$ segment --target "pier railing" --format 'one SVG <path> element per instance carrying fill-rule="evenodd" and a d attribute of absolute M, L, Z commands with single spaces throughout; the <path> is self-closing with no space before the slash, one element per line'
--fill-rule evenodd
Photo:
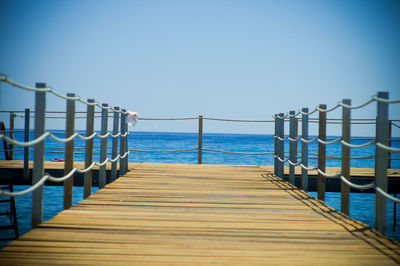
<path fill-rule="evenodd" d="M 29 189 L 19 192 L 0 191 L 0 195 L 19 196 L 33 192 L 33 211 L 32 222 L 33 226 L 41 222 L 43 185 L 46 180 L 58 182 L 64 182 L 64 208 L 69 208 L 72 203 L 72 177 L 76 172 L 85 173 L 84 182 L 84 198 L 90 195 L 92 179 L 91 171 L 94 166 L 99 166 L 99 187 L 102 188 L 106 183 L 105 163 L 111 162 L 111 181 L 117 177 L 117 161 L 119 160 L 119 174 L 125 174 L 128 169 L 128 157 L 130 152 L 146 152 L 157 153 L 197 151 L 198 164 L 203 163 L 203 151 L 232 154 L 249 155 L 270 155 L 274 157 L 274 171 L 277 176 L 284 178 L 284 165 L 289 164 L 289 182 L 295 185 L 295 167 L 301 167 L 301 188 L 308 192 L 308 171 L 314 171 L 318 172 L 318 199 L 324 200 L 326 178 L 340 178 L 342 182 L 341 189 L 341 211 L 349 215 L 349 199 L 350 187 L 362 190 L 374 188 L 376 192 L 376 221 L 377 229 L 384 233 L 386 229 L 386 198 L 399 203 L 400 200 L 388 194 L 387 170 L 390 165 L 390 153 L 399 153 L 400 149 L 391 147 L 391 126 L 399 127 L 396 120 L 389 120 L 388 115 L 389 106 L 400 102 L 400 100 L 389 100 L 387 93 L 382 92 L 365 103 L 357 106 L 352 106 L 350 100 L 346 99 L 329 109 L 324 105 L 320 105 L 311 111 L 307 108 L 274 115 L 272 120 L 247 120 L 212 118 L 200 116 L 196 117 L 174 118 L 138 118 L 143 121 L 166 120 L 198 120 L 198 146 L 185 149 L 173 150 L 150 150 L 128 149 L 128 132 L 126 122 L 127 110 L 98 103 L 91 99 L 85 101 L 73 94 L 61 95 L 42 83 L 37 83 L 36 88 L 32 88 L 15 83 L 4 76 L 0 76 L 0 82 L 6 82 L 12 85 L 35 93 L 35 109 L 32 113 L 28 108 L 23 113 L 15 111 L 10 112 L 10 121 L 16 117 L 25 118 L 25 137 L 24 142 L 16 141 L 12 136 L 11 131 L 8 138 L 5 133 L 0 133 L 0 138 L 13 145 L 24 147 L 26 169 L 28 169 L 29 153 L 29 147 L 33 147 L 34 151 L 33 184 Z M 275 144 L 274 151 L 256 152 L 236 152 L 224 150 L 217 150 L 203 147 L 203 126 L 204 120 L 227 122 L 254 123 L 269 123 L 274 124 L 275 130 L 274 134 Z M 45 149 L 44 142 L 48 137 L 65 144 L 65 174 L 62 178 L 45 175 L 43 166 Z M 353 183 L 350 179 L 350 159 L 375 159 L 375 173 L 376 179 L 372 184 L 362 185 Z M 376 126 L 376 138 L 361 138 L 367 141 L 363 144 L 357 145 L 351 143 L 355 138 L 351 136 L 351 124 L 371 124 Z M 55 133 L 46 130 L 43 122 L 47 119 L 62 117 L 52 116 L 51 112 L 65 114 L 62 118 L 66 120 L 65 138 L 57 137 Z M 73 168 L 74 140 L 76 136 L 85 141 L 85 169 Z M 351 118 L 351 109 L 360 109 L 372 103 L 377 103 L 377 119 L 357 119 Z M 52 93 L 66 101 L 66 111 L 46 112 L 46 93 Z M 330 159 L 340 159 L 342 163 L 341 171 L 334 175 L 326 173 L 326 162 Z M 350 149 L 364 148 L 375 144 L 375 154 L 366 156 L 350 157 Z M 342 128 L 342 135 L 335 139 L 327 138 L 326 130 L 327 124 L 339 124 Z M 342 156 L 327 156 L 326 147 L 339 142 L 342 147 Z M 86 119 L 86 136 L 79 134 L 75 129 L 74 122 L 76 118 Z M 75 102 L 81 102 L 88 107 L 81 117 L 76 117 Z M 318 123 L 318 136 L 310 139 L 309 128 L 310 123 Z M 33 116 L 35 123 L 35 139 L 30 142 L 29 137 L 30 130 L 29 121 Z M 327 113 L 342 107 L 342 118 L 328 118 Z M 94 118 L 101 118 L 101 134 L 94 131 Z M 310 153 L 308 147 L 311 142 L 318 142 L 318 153 Z M 100 149 L 100 162 L 93 162 L 93 153 L 94 148 Z M 93 137 L 100 137 L 100 147 L 93 147 Z M 113 118 L 113 129 L 111 134 L 108 130 L 108 119 Z M 309 159 L 318 159 L 317 166 L 309 166 Z M 285 136 L 285 123 L 289 123 L 289 134 Z M 112 138 L 112 146 L 108 148 L 107 143 L 108 136 Z M 289 149 L 285 151 L 285 141 L 289 141 Z M 310 118 L 313 113 L 318 114 L 317 118 Z M 101 108 L 99 112 L 95 112 L 95 107 Z M 301 135 L 298 134 L 299 128 L 301 122 Z M 302 150 L 297 150 L 300 142 Z M 6 149 L 13 150 L 12 146 Z"/>
<path fill-rule="evenodd" d="M 43 186 L 45 181 L 49 180 L 55 182 L 64 182 L 64 209 L 69 209 L 72 205 L 73 176 L 75 172 L 84 173 L 84 198 L 88 197 L 91 193 L 92 179 L 92 170 L 94 166 L 99 166 L 99 188 L 104 187 L 107 182 L 105 166 L 107 162 L 111 162 L 111 181 L 117 178 L 117 164 L 119 160 L 119 174 L 125 174 L 128 170 L 128 133 L 126 121 L 127 110 L 110 106 L 106 103 L 100 104 L 93 99 L 84 100 L 72 93 L 68 93 L 67 96 L 62 95 L 48 86 L 44 83 L 37 83 L 35 88 L 19 84 L 9 79 L 4 75 L 0 75 L 0 82 L 8 83 L 15 87 L 30 91 L 35 93 L 34 130 L 34 140 L 30 141 L 27 133 L 24 142 L 21 142 L 9 137 L 4 134 L 0 134 L 0 138 L 13 145 L 21 146 L 26 148 L 33 147 L 34 151 L 33 161 L 32 186 L 26 190 L 18 192 L 0 191 L 0 195 L 13 196 L 21 196 L 32 192 L 32 225 L 33 227 L 42 222 L 43 210 Z M 61 138 L 46 129 L 45 125 L 46 117 L 46 94 L 52 94 L 66 101 L 66 119 L 65 138 Z M 65 144 L 65 149 L 64 176 L 60 177 L 55 177 L 44 173 L 44 165 L 45 139 L 49 137 L 54 140 Z M 85 154 L 85 169 L 80 169 L 74 166 L 74 160 L 73 156 L 74 148 L 74 139 L 77 137 L 86 141 Z M 86 117 L 86 136 L 79 134 L 75 129 L 76 102 L 81 102 L 87 106 Z M 99 137 L 101 142 L 100 147 L 100 162 L 93 161 L 93 141 L 94 137 Z M 101 133 L 94 132 L 94 126 L 95 106 L 101 109 Z M 107 139 L 109 135 L 112 139 L 112 154 L 111 158 L 107 157 Z M 113 129 L 112 133 L 108 132 L 108 119 L 109 111 L 113 112 Z M 30 117 L 30 113 L 26 110 L 25 115 L 27 124 Z"/>
<path fill-rule="evenodd" d="M 376 194 L 376 224 L 377 230 L 385 234 L 386 232 L 386 218 L 387 198 L 400 204 L 400 200 L 388 194 L 388 184 L 387 171 L 389 163 L 389 153 L 399 153 L 400 149 L 390 146 L 391 139 L 389 126 L 392 124 L 388 119 L 389 105 L 392 104 L 400 103 L 400 100 L 389 100 L 387 92 L 380 92 L 362 105 L 351 105 L 351 99 L 345 99 L 332 108 L 327 109 L 327 106 L 322 104 L 311 111 L 307 108 L 303 108 L 297 112 L 291 111 L 274 115 L 275 121 L 275 143 L 274 164 L 275 174 L 279 177 L 284 178 L 284 164 L 289 163 L 289 182 L 295 185 L 295 167 L 300 166 L 302 170 L 301 181 L 301 186 L 303 190 L 308 191 L 308 171 L 318 171 L 318 199 L 325 200 L 325 190 L 326 182 L 325 178 L 340 178 L 342 182 L 341 185 L 341 212 L 349 215 L 350 197 L 350 187 L 360 190 L 375 188 Z M 376 128 L 376 137 L 370 141 L 357 145 L 351 143 L 351 110 L 362 108 L 374 102 L 377 104 L 377 110 L 375 126 Z M 369 184 L 362 185 L 351 182 L 350 173 L 350 148 L 356 149 L 368 147 L 375 144 L 375 181 Z M 341 171 L 333 175 L 326 173 L 326 146 L 339 142 L 342 144 Z M 327 113 L 342 107 L 342 133 L 340 137 L 327 142 L 326 133 Z M 310 167 L 308 164 L 308 144 L 315 141 L 318 141 L 318 165 Z M 319 115 L 318 122 L 319 123 L 318 136 L 314 138 L 310 139 L 308 130 L 309 124 L 309 116 L 317 111 Z M 301 137 L 295 136 L 295 118 L 301 115 L 302 127 Z M 296 151 L 294 146 L 300 139 L 302 147 L 300 163 L 296 161 Z M 284 137 L 284 124 L 285 119 L 289 119 L 289 135 Z M 289 141 L 289 154 L 285 160 L 284 141 Z"/>

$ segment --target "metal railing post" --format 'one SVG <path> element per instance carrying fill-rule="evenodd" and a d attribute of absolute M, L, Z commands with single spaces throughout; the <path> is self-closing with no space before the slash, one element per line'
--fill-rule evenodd
<path fill-rule="evenodd" d="M 321 171 L 326 172 L 326 145 L 321 143 L 318 143 L 318 167 Z M 319 134 L 318 138 L 323 141 L 326 141 L 326 119 L 327 117 L 326 112 L 320 111 L 319 112 Z M 318 177 L 317 186 L 318 196 L 317 196 L 319 200 L 325 201 L 326 182 L 326 178 L 322 174 L 318 173 Z M 327 106 L 324 104 L 320 104 L 319 107 L 322 110 L 326 110 Z"/>
<path fill-rule="evenodd" d="M 101 135 L 104 135 L 108 133 L 108 109 L 104 108 L 102 108 L 101 119 Z M 104 137 L 106 138 L 101 138 L 100 149 L 100 163 L 102 163 L 106 160 L 107 156 L 107 141 L 108 137 Z M 99 183 L 99 189 L 103 188 L 105 186 L 106 182 L 106 164 L 100 166 L 99 171 L 99 180 L 98 185 Z M 104 103 L 101 105 L 104 107 L 108 107 L 108 104 Z"/>
<path fill-rule="evenodd" d="M 95 106 L 93 105 L 87 105 L 86 131 L 86 138 L 94 133 L 94 122 Z M 85 168 L 87 168 L 92 164 L 93 160 L 93 137 L 92 139 L 86 140 L 85 147 Z M 93 177 L 93 173 L 92 169 L 85 173 L 84 174 L 84 194 L 83 198 L 85 199 L 91 195 L 91 190 Z M 87 99 L 88 103 L 90 103 L 94 104 L 96 100 L 92 99 Z"/>
<path fill-rule="evenodd" d="M 278 137 L 282 138 L 280 139 L 284 138 L 284 113 L 280 113 L 279 116 L 283 118 L 281 118 L 279 119 L 278 128 Z M 278 143 L 278 155 L 281 160 L 284 160 L 284 140 L 279 140 Z M 278 177 L 279 177 L 283 179 L 284 177 L 284 163 L 280 161 L 278 163 L 279 167 L 278 168 Z"/>
<path fill-rule="evenodd" d="M 75 100 L 68 99 L 66 105 L 66 132 L 65 136 L 67 138 L 74 134 L 75 130 Z M 73 169 L 74 161 L 74 144 L 75 140 L 73 139 L 65 144 L 65 152 L 64 171 L 64 175 L 66 175 Z M 74 178 L 73 176 L 64 181 L 64 201 L 63 206 L 64 210 L 72 207 L 73 185 Z M 75 97 L 75 93 L 67 93 L 67 97 Z"/>
<path fill-rule="evenodd" d="M 199 115 L 198 122 L 198 164 L 202 164 L 202 148 L 203 130 L 203 116 L 201 115 Z"/>
<path fill-rule="evenodd" d="M 307 114 L 302 114 L 302 137 L 304 140 L 308 140 L 308 131 L 309 115 Z M 306 143 L 302 141 L 301 143 L 302 153 L 302 164 L 307 167 L 308 167 L 308 143 Z M 308 170 L 302 168 L 301 172 L 302 174 L 301 180 L 302 188 L 303 190 L 307 192 L 308 190 Z M 302 112 L 304 113 L 308 113 L 310 109 L 306 108 L 302 108 Z"/>
<path fill-rule="evenodd" d="M 30 110 L 31 109 L 27 108 L 25 110 L 24 136 L 24 140 L 25 142 L 29 142 L 30 138 Z M 28 180 L 29 178 L 29 147 L 24 147 L 24 165 L 23 178 L 24 180 Z"/>
<path fill-rule="evenodd" d="M 128 133 L 126 137 L 125 138 L 125 143 L 124 141 L 125 147 L 125 152 L 128 152 L 129 150 L 129 128 L 127 123 L 125 123 L 125 129 L 126 133 Z M 126 174 L 129 170 L 129 154 L 124 158 L 124 162 L 125 166 L 124 165 L 125 172 Z M 125 120 L 126 118 L 127 114 L 126 116 L 125 114 Z"/>
<path fill-rule="evenodd" d="M 45 124 L 46 102 L 46 92 L 42 91 L 37 91 L 35 94 L 35 140 L 41 136 L 45 133 Z M 45 140 L 42 141 L 34 146 L 33 171 L 32 183 L 33 185 L 40 181 L 44 174 L 44 152 Z M 33 228 L 42 222 L 43 212 L 43 185 L 42 185 L 32 192 L 32 217 L 31 224 Z M 36 83 L 36 88 L 46 88 L 46 83 Z"/>
<path fill-rule="evenodd" d="M 127 127 L 126 120 L 126 114 L 121 113 L 121 124 L 120 126 L 121 134 L 125 134 L 126 132 Z M 126 137 L 121 136 L 120 141 L 120 156 L 123 156 L 126 152 L 126 144 L 125 146 Z M 125 157 L 124 159 L 120 159 L 120 175 L 124 175 L 126 173 L 125 168 Z M 125 108 L 121 110 L 124 112 L 126 112 Z"/>
<path fill-rule="evenodd" d="M 16 116 L 14 112 L 10 112 L 10 132 L 9 134 L 10 138 L 14 140 L 14 132 L 15 116 Z M 8 146 L 9 158 L 11 160 L 13 160 L 14 149 L 14 145 L 11 143 L 10 142 Z"/>
<path fill-rule="evenodd" d="M 389 191 L 388 190 L 387 169 L 388 165 L 388 151 L 376 145 L 376 153 L 375 168 L 376 184 L 379 188 L 385 192 Z M 376 129 L 376 142 L 384 145 L 388 146 L 389 143 L 388 138 L 389 134 L 388 125 L 388 103 L 378 101 L 377 106 Z M 386 234 L 386 215 L 387 203 L 386 197 L 377 192 L 376 195 L 376 229 L 383 234 Z M 389 98 L 388 92 L 378 92 L 378 98 L 387 99 Z"/>
<path fill-rule="evenodd" d="M 342 106 L 342 140 L 350 144 L 351 138 L 351 109 Z M 347 146 L 342 144 L 342 160 L 341 175 L 345 178 L 350 181 L 351 180 L 350 171 L 350 148 Z M 341 183 L 341 212 L 345 213 L 345 214 L 349 215 L 350 208 L 349 203 L 350 205 L 350 187 L 342 181 Z M 351 105 L 351 99 L 344 99 L 342 104 Z"/>
<path fill-rule="evenodd" d="M 119 112 L 114 112 L 113 119 L 113 135 L 114 135 L 118 134 L 119 130 Z M 118 153 L 118 137 L 113 137 L 112 140 L 112 159 L 114 159 L 117 157 Z M 117 177 L 117 161 L 113 161 L 111 167 L 111 181 L 114 181 Z M 115 110 L 119 110 L 121 108 L 117 107 L 114 107 Z"/>
<path fill-rule="evenodd" d="M 296 119 L 294 115 L 295 115 L 295 111 L 290 111 L 289 114 L 290 114 L 289 123 L 289 135 L 291 139 L 295 139 L 296 137 L 295 129 L 296 129 L 295 121 Z M 296 155 L 296 142 L 292 141 L 289 141 L 289 160 L 293 163 L 295 163 Z M 289 182 L 294 185 L 295 185 L 295 166 L 289 164 Z"/>

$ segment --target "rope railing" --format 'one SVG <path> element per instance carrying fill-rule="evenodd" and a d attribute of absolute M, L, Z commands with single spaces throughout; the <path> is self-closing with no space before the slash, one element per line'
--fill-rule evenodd
<path fill-rule="evenodd" d="M 69 173 L 61 177 L 56 177 L 49 175 L 44 175 L 40 180 L 30 187 L 22 191 L 16 192 L 11 192 L 3 190 L 0 189 L 0 196 L 2 195 L 12 197 L 16 197 L 23 196 L 32 192 L 41 185 L 48 180 L 54 182 L 63 182 L 68 179 L 72 177 L 74 173 L 78 172 L 79 173 L 86 173 L 93 169 L 94 166 L 102 166 L 106 164 L 108 162 L 116 162 L 119 158 L 123 158 L 119 155 L 118 155 L 113 159 L 107 158 L 102 162 L 92 162 L 89 167 L 82 169 L 74 167 Z M 124 157 L 130 153 L 126 152 Z"/>
<path fill-rule="evenodd" d="M 335 178 L 339 177 L 345 186 L 342 185 L 341 211 L 349 215 L 349 199 L 350 187 L 356 189 L 362 190 L 375 188 L 377 198 L 377 207 L 376 222 L 378 231 L 385 233 L 386 227 L 386 199 L 400 203 L 400 199 L 391 196 L 387 193 L 388 189 L 387 184 L 387 170 L 391 161 L 400 158 L 390 158 L 389 154 L 396 153 L 400 153 L 400 149 L 396 147 L 391 146 L 392 141 L 398 141 L 390 135 L 389 126 L 399 126 L 392 122 L 397 120 L 388 120 L 388 114 L 389 104 L 400 103 L 400 100 L 389 100 L 387 92 L 379 92 L 378 95 L 359 105 L 352 105 L 351 100 L 345 99 L 333 107 L 327 109 L 326 105 L 320 105 L 309 112 L 307 107 L 300 110 L 277 114 L 272 117 L 275 119 L 275 132 L 274 137 L 275 141 L 274 164 L 275 174 L 279 177 L 284 178 L 283 164 L 288 162 L 289 166 L 289 181 L 294 185 L 294 167 L 300 166 L 302 170 L 301 179 L 302 188 L 307 191 L 308 189 L 308 171 L 318 171 L 318 199 L 325 200 L 325 178 Z M 375 159 L 375 170 L 376 180 L 374 183 L 363 185 L 355 184 L 350 181 L 350 160 L 355 159 Z M 376 127 L 376 136 L 374 139 L 364 138 L 351 138 L 350 129 L 350 124 L 374 124 Z M 377 116 L 375 120 L 367 119 L 351 119 L 351 110 L 365 107 L 374 102 L 377 104 Z M 333 140 L 327 141 L 326 134 L 326 124 L 333 123 L 342 124 L 342 136 Z M 328 174 L 326 171 L 326 159 L 338 159 L 342 161 L 342 171 L 336 174 Z M 350 149 L 360 149 L 368 147 L 375 144 L 375 155 L 350 157 Z M 342 149 L 342 156 L 332 156 L 326 155 L 326 146 L 340 142 Z M 310 139 L 308 135 L 308 123 L 319 123 L 319 131 L 318 136 Z M 339 108 L 342 107 L 342 119 L 331 119 L 327 119 L 326 114 Z M 296 119 L 301 114 L 302 130 L 302 135 L 297 137 L 297 132 L 294 131 Z M 308 144 L 316 141 L 318 142 L 318 154 L 313 154 L 308 152 Z M 318 165 L 313 167 L 308 167 L 309 154 L 318 156 Z M 284 136 L 284 122 L 289 122 L 290 131 L 288 136 Z M 289 139 L 289 154 L 286 160 L 284 154 L 286 154 L 284 141 Z M 350 143 L 355 139 L 368 141 L 360 144 Z M 302 152 L 296 151 L 298 139 L 302 146 Z M 319 113 L 319 118 L 309 118 L 310 115 L 317 112 Z M 293 162 L 300 157 L 300 162 Z M 299 152 L 301 156 L 296 156 Z"/>
<path fill-rule="evenodd" d="M 34 153 L 45 152 L 44 141 L 46 137 L 66 144 L 65 153 L 66 161 L 70 161 L 74 154 L 74 146 L 73 142 L 77 137 L 86 142 L 85 151 L 85 169 L 72 168 L 72 164 L 67 170 L 68 174 L 56 180 L 67 182 L 74 173 L 83 173 L 87 176 L 95 165 L 99 165 L 99 187 L 103 187 L 106 181 L 105 174 L 105 163 L 112 163 L 112 181 L 116 175 L 116 162 L 120 160 L 120 173 L 124 174 L 128 169 L 127 160 L 130 152 L 165 153 L 194 151 L 198 152 L 199 163 L 202 163 L 202 151 L 230 154 L 247 155 L 273 155 L 275 174 L 284 179 L 283 168 L 285 163 L 289 163 L 289 180 L 294 184 L 294 167 L 301 167 L 302 188 L 308 191 L 308 171 L 316 171 L 318 175 L 318 182 L 324 184 L 324 178 L 340 178 L 347 186 L 360 189 L 375 188 L 379 200 L 378 205 L 382 206 L 382 198 L 386 199 L 387 189 L 383 184 L 381 178 L 387 178 L 386 170 L 388 162 L 387 153 L 399 153 L 400 149 L 390 146 L 391 137 L 386 135 L 389 120 L 384 110 L 385 106 L 400 102 L 399 100 L 389 100 L 386 93 L 380 93 L 361 105 L 351 105 L 351 100 L 345 100 L 330 108 L 326 108 L 326 105 L 320 105 L 309 112 L 307 107 L 300 110 L 277 114 L 273 116 L 274 120 L 250 120 L 203 117 L 157 118 L 137 118 L 144 121 L 160 121 L 199 120 L 199 146 L 195 148 L 170 150 L 150 150 L 128 149 L 128 132 L 126 128 L 126 119 L 127 111 L 91 100 L 85 101 L 74 94 L 61 95 L 44 84 L 37 84 L 36 88 L 27 87 L 12 81 L 0 74 L 0 81 L 28 90 L 34 91 L 39 102 L 44 93 L 51 93 L 67 101 L 67 107 L 66 116 L 56 117 L 67 119 L 67 130 L 63 137 L 58 137 L 42 128 L 35 130 L 35 138 L 31 141 L 27 140 L 23 142 L 0 134 L 0 138 L 13 145 L 29 148 L 34 147 Z M 203 120 L 233 122 L 275 123 L 275 152 L 240 152 L 226 151 L 204 148 L 202 144 Z M 377 179 L 376 184 L 359 185 L 350 182 L 350 159 L 375 159 L 376 163 Z M 69 126 L 68 121 L 75 121 L 75 105 L 77 101 L 87 105 L 87 115 L 80 118 L 92 119 L 92 124 L 95 117 L 94 107 L 101 107 L 101 133 L 94 132 L 93 127 L 88 126 L 85 136 L 75 131 L 73 124 Z M 352 143 L 350 128 L 350 124 L 375 124 L 377 128 L 377 137 L 368 142 L 357 144 Z M 351 119 L 349 110 L 362 108 L 374 102 L 378 103 L 378 119 Z M 51 180 L 55 177 L 43 175 L 43 161 L 34 174 L 35 190 L 30 187 L 27 191 L 33 192 L 43 186 L 44 179 Z M 335 174 L 327 173 L 325 165 L 326 159 L 342 159 L 342 172 Z M 326 127 L 329 123 L 342 125 L 342 137 L 331 139 L 326 139 Z M 314 159 L 309 157 L 308 145 L 313 142 L 317 142 L 319 151 L 317 155 L 318 165 L 314 167 L 308 167 L 308 159 Z M 359 149 L 368 147 L 375 144 L 376 154 L 366 156 L 350 157 L 350 148 Z M 342 156 L 336 156 L 326 155 L 326 147 L 337 143 L 342 144 Z M 93 162 L 93 140 L 96 136 L 100 138 L 100 162 Z M 316 122 L 320 124 L 318 137 L 310 138 L 308 134 L 308 124 Z M 34 120 L 40 123 L 51 116 L 46 116 L 45 107 L 35 110 Z M 342 119 L 329 119 L 325 116 L 338 108 L 342 109 Z M 298 136 L 295 130 L 295 122 L 301 121 L 297 116 L 301 116 L 302 134 Z M 107 140 L 110 136 L 113 140 L 112 153 L 107 153 Z M 107 130 L 109 118 L 114 118 L 114 129 L 112 133 Z M 290 128 L 289 135 L 284 136 L 284 122 L 289 122 Z M 342 202 L 343 212 L 348 214 L 348 203 L 346 199 Z M 284 143 L 288 139 L 289 153 L 285 159 Z M 116 129 L 115 122 L 121 119 L 121 129 Z M 308 117 L 315 112 L 319 113 L 318 119 Z M 118 140 L 120 138 L 120 148 L 114 146 L 114 140 Z M 302 146 L 301 152 L 296 150 L 299 140 Z M 25 121 L 30 119 L 30 114 L 25 112 Z M 378 221 L 378 230 L 382 230 L 382 222 Z M 399 126 L 392 122 L 399 120 L 391 120 L 390 125 Z M 114 116 L 109 116 L 108 111 L 114 112 Z M 349 190 L 341 192 L 346 195 Z M 106 154 L 112 154 L 111 159 Z M 92 145 L 88 148 L 90 141 Z M 302 156 L 297 156 L 298 152 Z M 85 191 L 85 196 L 89 195 Z M 72 107 L 73 112 L 69 111 Z M 302 159 L 297 162 L 298 158 Z"/>
<path fill-rule="evenodd" d="M 0 74 L 0 82 L 5 82 L 13 86 L 18 87 L 22 89 L 34 92 L 48 92 L 62 99 L 67 100 L 79 101 L 80 102 L 90 106 L 96 106 L 102 109 L 113 110 L 111 111 L 124 114 L 129 114 L 127 113 L 129 112 L 118 109 L 120 108 L 116 109 L 114 107 L 110 106 L 104 106 L 97 102 L 92 102 L 86 101 L 77 96 L 66 96 L 59 93 L 50 87 L 39 88 L 35 88 L 28 86 L 23 85 L 13 81 L 9 79 L 6 75 L 2 74 Z"/>
<path fill-rule="evenodd" d="M 121 134 L 121 132 L 117 133 L 118 134 L 113 134 L 109 132 L 103 135 L 96 132 L 86 137 L 76 132 L 74 134 L 67 138 L 62 138 L 56 137 L 53 133 L 49 132 L 45 132 L 44 134 L 34 140 L 33 140 L 29 142 L 21 142 L 14 139 L 12 139 L 6 136 L 7 135 L 0 134 L 0 139 L 2 139 L 9 143 L 13 144 L 14 145 L 26 147 L 29 146 L 34 146 L 44 141 L 46 137 L 49 137 L 59 142 L 65 143 L 69 142 L 77 137 L 78 137 L 83 140 L 90 140 L 94 138 L 96 136 L 102 139 L 102 138 L 106 138 L 109 136 L 113 138 L 116 138 L 120 136 L 125 137 L 128 135 L 128 132 Z"/>
<path fill-rule="evenodd" d="M 0 190 L 0 195 L 6 195 L 14 197 L 33 192 L 32 201 L 32 226 L 39 224 L 42 220 L 43 185 L 45 181 L 64 182 L 64 209 L 69 209 L 72 205 L 72 191 L 73 185 L 72 178 L 76 172 L 84 174 L 84 198 L 88 197 L 91 193 L 92 177 L 92 170 L 95 165 L 99 166 L 99 188 L 104 187 L 107 182 L 105 164 L 111 162 L 111 182 L 117 178 L 117 160 L 120 164 L 119 174 L 125 174 L 128 170 L 128 144 L 127 115 L 131 115 L 127 110 L 105 104 L 100 104 L 92 99 L 84 100 L 72 93 L 69 93 L 65 96 L 59 93 L 44 83 L 37 83 L 35 88 L 19 84 L 11 80 L 3 74 L 0 74 L 0 81 L 25 90 L 31 91 L 35 93 L 35 104 L 34 117 L 35 121 L 34 140 L 30 141 L 30 131 L 29 122 L 31 117 L 29 108 L 25 110 L 23 115 L 17 115 L 13 112 L 10 116 L 10 120 L 16 117 L 25 117 L 25 122 L 24 141 L 15 140 L 12 132 L 9 137 L 4 134 L 0 134 L 0 139 L 6 142 L 7 146 L 11 146 L 15 145 L 24 147 L 24 177 L 28 178 L 29 148 L 33 147 L 34 156 L 33 161 L 32 182 L 32 186 L 25 190 L 20 192 L 11 192 Z M 64 172 L 69 173 L 62 177 L 54 177 L 44 173 L 44 155 L 47 150 L 44 144 L 47 137 L 61 143 L 65 143 Z M 65 113 L 67 116 L 46 116 L 46 93 L 50 93 L 66 101 L 66 111 L 57 113 Z M 81 169 L 73 167 L 74 161 L 74 142 L 77 137 L 86 142 L 85 151 L 85 168 Z M 45 129 L 45 119 L 57 118 L 66 120 L 66 129 L 62 137 L 58 137 Z M 75 130 L 75 118 L 85 118 L 87 122 L 86 125 L 86 136 L 82 135 Z M 100 140 L 100 162 L 93 162 L 93 139 L 97 136 Z M 101 108 L 101 133 L 94 132 L 95 107 Z M 84 116 L 76 116 L 75 103 L 80 102 L 85 104 L 87 108 Z M 110 109 L 113 113 L 113 128 L 112 132 L 108 132 L 108 112 Z M 112 140 L 112 152 L 108 153 L 107 140 L 109 136 Z M 111 158 L 107 156 L 111 153 Z"/>
<path fill-rule="evenodd" d="M 273 155 L 273 152 L 256 152 L 258 153 L 252 152 L 237 152 L 223 151 L 210 149 L 204 148 L 201 150 L 207 151 L 221 153 L 230 154 L 247 155 Z"/>
<path fill-rule="evenodd" d="M 129 151 L 138 152 L 155 153 L 169 153 L 178 152 L 195 151 L 199 149 L 197 148 L 193 148 L 189 149 L 185 149 L 171 150 L 147 150 L 133 149 L 129 149 Z"/>

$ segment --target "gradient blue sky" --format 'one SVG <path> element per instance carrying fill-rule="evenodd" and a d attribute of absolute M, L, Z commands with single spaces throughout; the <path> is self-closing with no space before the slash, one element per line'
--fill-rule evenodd
<path fill-rule="evenodd" d="M 94 98 L 100 102 L 123 107 L 140 113 L 142 117 L 183 117 L 199 115 L 238 119 L 270 119 L 273 114 L 307 107 L 312 108 L 321 103 L 332 106 L 344 98 L 351 98 L 354 104 L 363 103 L 380 90 L 389 91 L 391 98 L 400 99 L 400 1 L 340 1 L 316 0 L 250 1 L 127 1 L 76 0 L 64 1 L 51 0 L 21 1 L 0 0 L 0 71 L 16 81 L 33 86 L 36 81 L 46 82 L 61 93 L 74 92 L 83 98 Z M 0 102 L 2 110 L 33 107 L 33 94 L 2 85 Z M 205 132 L 272 133 L 272 126 L 212 122 L 206 121 Z M 173 131 L 196 132 L 196 122 L 155 122 L 141 121 L 136 129 L 142 131 Z M 52 95 L 48 97 L 48 110 L 62 110 L 66 104 Z M 374 117 L 375 104 L 362 111 L 355 111 L 353 117 Z M 372 129 L 353 127 L 356 135 L 369 135 L 374 133 Z M 390 110 L 391 118 L 400 118 L 400 109 L 398 105 Z M 330 126 L 329 131 L 333 135 L 341 130 Z M 340 117 L 340 111 L 328 115 L 328 117 Z M 54 122 L 48 120 L 48 127 L 58 127 Z M 84 105 L 78 105 L 77 109 L 84 109 Z"/>

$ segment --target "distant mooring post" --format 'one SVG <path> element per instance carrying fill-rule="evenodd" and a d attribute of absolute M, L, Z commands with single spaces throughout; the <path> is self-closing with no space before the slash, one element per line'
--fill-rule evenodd
<path fill-rule="evenodd" d="M 201 115 L 199 115 L 198 121 L 199 119 L 198 134 L 198 164 L 202 164 L 202 145 L 203 127 L 203 116 Z"/>

